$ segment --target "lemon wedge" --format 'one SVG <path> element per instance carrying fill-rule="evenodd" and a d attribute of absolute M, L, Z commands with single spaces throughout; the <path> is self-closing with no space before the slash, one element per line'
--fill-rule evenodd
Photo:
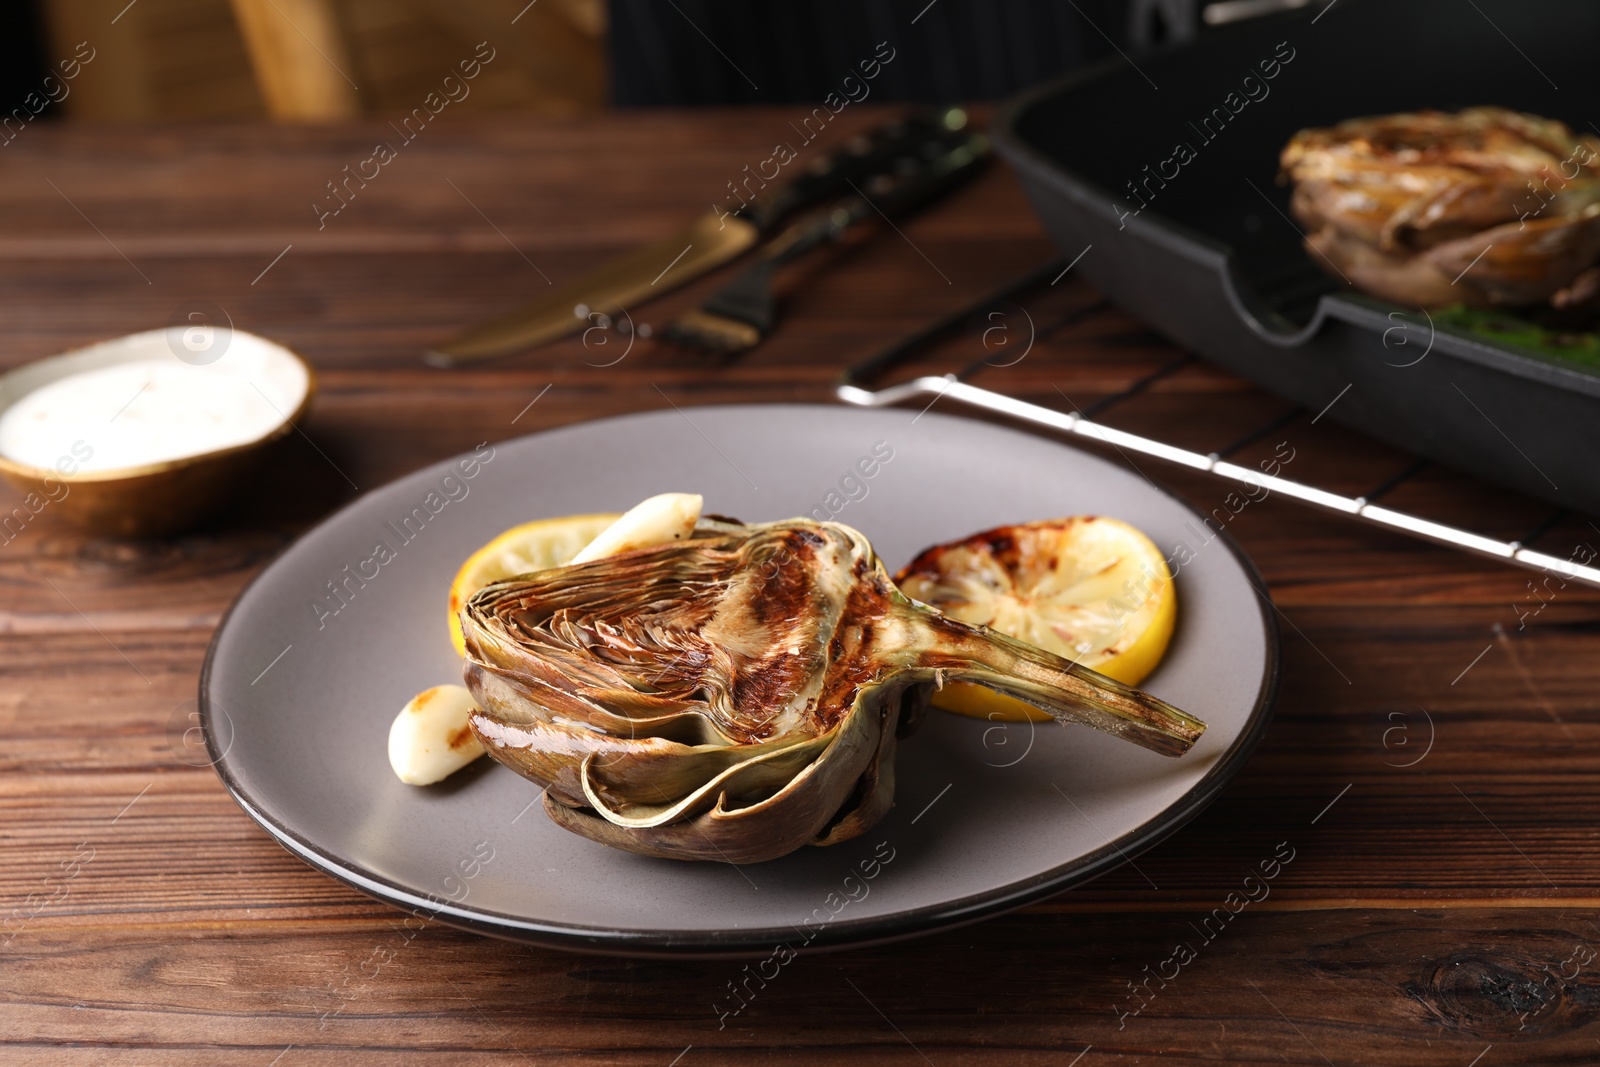
<path fill-rule="evenodd" d="M 1125 522 L 1100 516 L 1082 516 L 1001 527 L 925 550 L 894 577 L 905 594 L 964 622 L 985 625 L 1073 661 L 1129 685 L 1137 685 L 1158 665 L 1167 648 L 1175 625 L 1177 604 L 1172 576 L 1160 550 L 1143 532 Z M 1020 701 L 968 683 L 950 683 L 933 697 L 934 705 L 953 712 L 999 721 L 1050 721 L 1047 714 Z"/>

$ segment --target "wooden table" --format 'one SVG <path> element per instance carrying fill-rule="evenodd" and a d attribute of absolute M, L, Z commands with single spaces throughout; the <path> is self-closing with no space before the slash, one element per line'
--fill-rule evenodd
<path fill-rule="evenodd" d="M 615 365 L 574 341 L 500 363 L 446 373 L 419 364 L 421 346 L 683 220 L 787 135 L 789 111 L 649 115 L 538 123 L 443 114 L 319 231 L 310 203 L 393 132 L 385 126 L 102 129 L 33 127 L 0 153 L 0 318 L 6 366 L 171 319 L 203 301 L 305 353 L 322 386 L 304 433 L 226 517 L 183 538 L 136 543 L 85 537 L 44 512 L 1 549 L 0 863 L 0 1061 L 33 1064 L 609 1063 L 691 1067 L 714 1063 L 1224 1063 L 1498 1065 L 1600 1063 L 1598 946 L 1600 594 L 1571 586 L 1533 599 L 1528 575 L 1269 499 L 1246 507 L 1228 526 L 1265 573 L 1283 620 L 1284 680 L 1275 724 L 1253 761 L 1208 811 L 1166 843 L 1092 886 L 980 925 L 893 945 L 805 958 L 721 1031 L 710 1008 L 729 978 L 729 964 L 582 958 L 429 926 L 351 1001 L 337 992 L 399 915 L 291 858 L 235 806 L 211 770 L 184 762 L 183 734 L 208 638 L 231 598 L 289 541 L 353 495 L 480 442 L 666 404 L 829 400 L 837 368 L 1048 256 L 1049 249 L 1010 175 L 1000 168 L 903 231 L 840 254 L 789 300 L 786 324 L 766 346 L 726 369 L 646 345 Z M 1080 311 L 1095 295 L 1070 277 L 1047 300 L 1061 324 L 1016 365 L 985 372 L 984 382 L 1045 404 L 1090 404 L 1174 359 L 1177 350 L 1115 310 Z M 1103 415 L 1107 421 L 1210 449 L 1286 407 L 1198 360 Z M 1296 451 L 1290 475 L 1353 493 L 1378 485 L 1407 459 L 1307 414 L 1276 434 Z M 1431 468 L 1395 492 L 1398 503 L 1512 537 L 1537 524 L 1547 509 Z M 1212 942 L 1196 930 L 1283 842 L 1294 859 Z M 1145 471 L 1209 512 L 1225 487 L 1148 462 Z M 1540 542 L 1563 555 L 1600 532 L 1569 518 Z M 1151 980 L 1184 941 L 1201 947 L 1171 980 Z M 647 309 L 656 324 L 707 290 L 704 284 Z M 934 359 L 948 369 L 973 358 L 971 336 Z M 835 125 L 859 127 L 878 115 L 852 108 Z"/>

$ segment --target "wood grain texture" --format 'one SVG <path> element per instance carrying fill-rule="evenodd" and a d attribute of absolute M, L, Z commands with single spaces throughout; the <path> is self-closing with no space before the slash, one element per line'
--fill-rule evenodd
<path fill-rule="evenodd" d="M 525 123 L 444 114 L 319 230 L 311 202 L 388 132 L 381 123 L 310 130 L 252 126 L 36 131 L 6 150 L 0 242 L 0 366 L 164 322 L 199 300 L 221 305 L 236 325 L 285 340 L 315 363 L 322 388 L 311 416 L 232 507 L 203 528 L 167 541 L 127 542 L 85 537 L 45 510 L 0 552 L 0 1062 L 57 1064 L 611 1063 L 1352 1064 L 1586 1064 L 1600 1059 L 1600 961 L 1576 963 L 1600 947 L 1599 593 L 1572 586 L 1535 598 L 1528 575 L 1267 498 L 1229 516 L 1226 527 L 1259 564 L 1278 607 L 1286 653 L 1278 716 L 1257 755 L 1216 803 L 1179 834 L 1093 885 L 981 925 L 897 945 L 799 959 L 730 1015 L 743 964 L 636 962 L 565 955 L 429 926 L 408 936 L 395 912 L 309 869 L 254 827 L 184 741 L 206 642 L 232 597 L 290 540 L 355 495 L 483 441 L 676 402 L 827 401 L 838 368 L 1052 255 L 1012 179 L 1000 168 L 895 234 L 836 252 L 789 292 L 779 333 L 726 368 L 643 342 L 625 358 L 576 338 L 515 359 L 442 374 L 419 364 L 424 345 L 635 243 L 661 235 L 710 202 L 745 164 L 764 158 L 791 114 L 744 111 Z M 1071 277 L 1027 303 L 1041 337 L 1021 361 L 995 357 L 977 380 L 1044 405 L 1087 407 L 1183 355 Z M 1211 450 L 1289 412 L 1290 406 L 1196 360 L 1101 415 L 1109 423 Z M 1287 443 L 1290 476 L 1359 494 L 1407 467 L 1409 458 L 1305 413 L 1238 454 L 1253 463 Z M 1431 466 L 1393 492 L 1394 504 L 1512 538 L 1548 525 L 1549 509 Z M 1207 939 L 1201 926 L 1282 841 L 1295 851 L 1266 896 Z M 1208 512 L 1224 506 L 1225 486 L 1143 459 L 1138 469 Z M 1586 518 L 1566 516 L 1541 532 L 1539 547 L 1562 554 L 1600 537 Z M 923 361 L 939 373 L 993 354 L 969 331 Z M 719 283 L 714 277 L 639 311 L 660 324 Z M 839 135 L 879 117 L 851 109 L 837 121 Z M 1180 943 L 1195 956 L 1163 981 Z"/>

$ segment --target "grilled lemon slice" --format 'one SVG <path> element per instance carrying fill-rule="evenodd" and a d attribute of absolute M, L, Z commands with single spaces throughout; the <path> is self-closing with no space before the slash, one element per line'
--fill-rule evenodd
<path fill-rule="evenodd" d="M 1099 516 L 1079 516 L 997 528 L 925 550 L 894 577 L 903 592 L 961 621 L 985 625 L 1074 661 L 1127 684 L 1136 686 L 1156 667 L 1167 649 L 1175 624 L 1177 605 L 1173 579 L 1162 553 L 1146 535 L 1126 522 Z M 949 683 L 933 700 L 935 707 L 997 721 L 1049 721 L 1050 716 L 1019 701 L 969 683 Z"/>

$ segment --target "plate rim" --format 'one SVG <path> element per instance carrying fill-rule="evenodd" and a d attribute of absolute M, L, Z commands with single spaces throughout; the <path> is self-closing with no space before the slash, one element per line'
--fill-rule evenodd
<path fill-rule="evenodd" d="M 219 754 L 209 690 L 218 644 L 239 604 L 294 546 L 370 496 L 414 474 L 454 462 L 463 452 L 405 473 L 350 500 L 284 545 L 236 595 L 221 617 L 207 647 L 198 682 L 198 710 L 210 765 L 235 803 L 283 847 L 315 869 L 381 902 L 407 910 L 424 909 L 433 920 L 468 931 L 522 943 L 595 955 L 682 958 L 751 958 L 794 940 L 794 926 L 696 931 L 636 930 L 543 921 L 481 908 L 466 908 L 419 895 L 319 846 L 282 822 L 243 789 L 227 764 L 232 742 Z M 1259 569 L 1225 527 L 1215 537 L 1232 555 L 1257 594 L 1266 654 L 1263 675 L 1253 706 L 1237 737 L 1194 785 L 1139 826 L 1093 850 L 1026 879 L 956 899 L 884 915 L 828 923 L 795 951 L 806 952 L 876 945 L 955 928 L 998 916 L 1096 879 L 1171 836 L 1207 808 L 1238 773 L 1263 740 L 1271 721 L 1281 681 L 1281 638 L 1271 594 Z M 664 413 L 659 408 L 567 424 L 495 442 L 501 445 Z M 701 413 L 737 409 L 850 411 L 843 405 L 795 403 L 700 404 L 682 411 Z M 937 413 L 936 418 L 1001 428 L 1041 438 L 1096 461 L 1115 466 L 1110 460 L 1056 437 L 960 415 Z M 1199 519 L 1203 513 L 1172 491 L 1146 477 L 1150 487 Z"/>

